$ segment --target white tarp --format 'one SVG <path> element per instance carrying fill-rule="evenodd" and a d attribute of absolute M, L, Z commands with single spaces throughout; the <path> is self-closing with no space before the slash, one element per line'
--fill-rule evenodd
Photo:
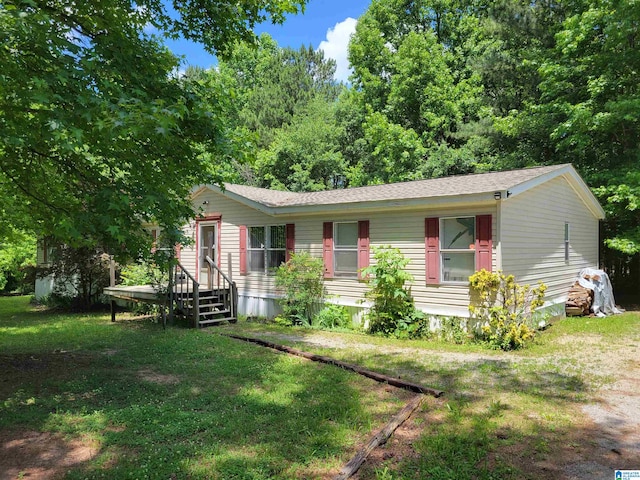
<path fill-rule="evenodd" d="M 578 281 L 581 286 L 594 291 L 594 296 L 592 310 L 595 315 L 601 317 L 612 314 L 618 314 L 624 312 L 617 308 L 615 304 L 612 287 L 608 275 L 602 270 L 586 268 L 580 271 Z"/>

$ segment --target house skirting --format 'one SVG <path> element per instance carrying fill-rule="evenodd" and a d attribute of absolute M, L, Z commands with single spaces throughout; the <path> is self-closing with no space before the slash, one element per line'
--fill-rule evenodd
<path fill-rule="evenodd" d="M 252 292 L 240 292 L 238 300 L 238 312 L 241 316 L 260 318 L 273 318 L 282 312 L 277 295 Z M 443 319 L 452 317 L 459 318 L 468 330 L 480 326 L 473 325 L 467 308 L 431 307 L 417 305 L 418 309 L 425 313 L 429 319 L 431 331 L 440 331 Z M 553 302 L 548 302 L 534 314 L 532 328 L 544 328 L 551 319 L 561 318 L 565 316 L 564 299 L 559 299 Z M 370 306 L 369 302 L 360 303 L 336 298 L 328 298 L 325 303 L 341 305 L 347 309 L 351 316 L 354 325 L 365 326 L 365 315 Z"/>

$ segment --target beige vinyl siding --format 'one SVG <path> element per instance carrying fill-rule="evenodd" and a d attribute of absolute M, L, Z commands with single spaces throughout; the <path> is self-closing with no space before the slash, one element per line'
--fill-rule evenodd
<path fill-rule="evenodd" d="M 221 214 L 220 251 L 220 261 L 223 271 L 227 271 L 228 257 L 231 253 L 233 279 L 236 283 L 240 292 L 275 294 L 275 288 L 272 276 L 258 274 L 240 275 L 239 260 L 239 225 L 256 226 L 282 224 L 284 220 L 264 214 L 210 190 L 206 190 L 196 197 L 195 204 L 204 206 L 202 216 Z M 193 222 L 185 228 L 185 232 L 192 241 L 192 245 L 183 248 L 181 255 L 181 262 L 191 273 L 196 271 L 197 260 L 195 223 Z M 209 204 L 203 204 L 206 200 Z"/>
<path fill-rule="evenodd" d="M 317 258 L 322 258 L 323 222 L 370 220 L 370 247 L 391 245 L 399 248 L 410 261 L 407 268 L 415 280 L 411 288 L 418 307 L 435 314 L 452 315 L 467 315 L 469 295 L 467 285 L 454 285 L 426 286 L 425 273 L 425 240 L 424 221 L 426 217 L 457 216 L 492 214 L 494 246 L 493 262 L 495 269 L 496 206 L 488 206 L 481 209 L 464 208 L 431 210 L 391 211 L 367 214 L 340 212 L 330 215 L 301 216 L 297 215 L 275 217 L 267 215 L 212 191 L 208 190 L 197 196 L 195 202 L 197 206 L 208 200 L 203 215 L 222 214 L 221 247 L 221 261 L 223 270 L 227 270 L 228 252 L 232 255 L 233 278 L 237 283 L 240 293 L 269 296 L 276 296 L 273 276 L 257 274 L 239 276 L 239 225 L 273 225 L 291 223 L 295 224 L 295 251 L 308 251 Z M 325 280 L 328 295 L 339 303 L 356 306 L 364 299 L 367 284 L 354 278 L 334 278 Z M 195 242 L 193 246 L 183 249 L 181 257 L 183 265 L 191 271 L 195 271 L 196 263 Z M 195 233 L 189 225 L 185 231 L 195 241 Z"/>
<path fill-rule="evenodd" d="M 568 182 L 564 178 L 559 177 L 504 201 L 501 212 L 501 250 L 503 271 L 515 275 L 518 282 L 534 284 L 541 279 L 547 286 L 546 300 L 555 303 L 564 301 L 571 285 L 581 269 L 587 267 L 598 267 L 598 219 L 589 211 Z M 565 261 L 565 248 L 564 243 L 565 222 L 570 223 L 570 238 L 569 261 Z"/>

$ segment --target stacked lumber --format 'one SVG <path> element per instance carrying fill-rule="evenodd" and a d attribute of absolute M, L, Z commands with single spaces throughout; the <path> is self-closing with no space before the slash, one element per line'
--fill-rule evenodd
<path fill-rule="evenodd" d="M 565 305 L 566 316 L 572 316 L 589 315 L 590 313 L 594 294 L 593 290 L 585 288 L 576 281 L 569 291 L 568 298 Z"/>

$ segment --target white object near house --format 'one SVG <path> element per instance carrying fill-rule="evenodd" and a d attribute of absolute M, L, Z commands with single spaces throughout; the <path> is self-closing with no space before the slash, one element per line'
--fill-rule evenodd
<path fill-rule="evenodd" d="M 547 284 L 546 309 L 553 315 L 563 315 L 568 291 L 580 269 L 598 266 L 598 225 L 605 212 L 570 163 L 502 172 L 456 176 L 383 185 L 305 193 L 284 192 L 239 185 L 203 186 L 193 192 L 193 203 L 204 212 L 186 227 L 186 233 L 194 240 L 193 246 L 182 249 L 179 254 L 181 263 L 199 279 L 205 274 L 203 258 L 207 254 L 226 270 L 230 255 L 231 274 L 239 289 L 239 314 L 273 317 L 278 310 L 273 270 L 294 251 L 307 251 L 324 261 L 326 286 L 331 302 L 349 307 L 355 315 L 368 306 L 362 303 L 367 286 L 357 273 L 372 260 L 371 247 L 389 245 L 399 248 L 410 261 L 408 269 L 415 279 L 411 289 L 417 307 L 430 315 L 469 317 L 469 275 L 482 268 L 513 274 L 519 283 L 535 285 L 539 280 Z"/>

